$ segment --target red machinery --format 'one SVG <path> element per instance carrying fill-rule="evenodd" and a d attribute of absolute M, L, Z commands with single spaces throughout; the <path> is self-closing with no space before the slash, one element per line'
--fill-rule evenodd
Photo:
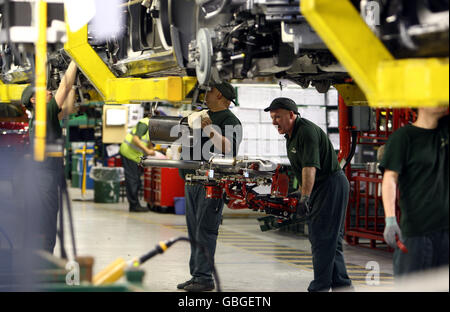
<path fill-rule="evenodd" d="M 354 152 L 355 145 L 360 145 L 383 146 L 394 131 L 416 119 L 416 115 L 414 111 L 409 109 L 375 109 L 375 129 L 370 131 L 364 131 L 356 132 L 349 122 L 349 109 L 344 102 L 343 98 L 339 96 L 339 117 L 340 151 L 338 157 L 339 162 L 346 158 L 347 162 L 345 168 L 345 172 L 351 187 L 349 201 L 347 209 L 345 225 L 345 238 L 348 243 L 352 245 L 362 245 L 360 239 L 369 239 L 369 248 L 377 248 L 377 242 L 384 243 L 383 233 L 385 224 L 381 192 L 382 174 L 377 172 L 376 163 L 369 165 L 364 168 L 352 168 L 348 156 Z M 397 203 L 396 212 L 397 219 L 400 215 L 400 211 Z M 354 140 L 354 144 L 352 147 L 352 140 Z M 393 249 L 387 247 L 388 251 Z"/>
<path fill-rule="evenodd" d="M 278 165 L 276 170 L 272 177 L 271 190 L 271 194 L 262 195 L 257 193 L 252 189 L 258 185 L 254 179 L 242 177 L 225 177 L 221 178 L 213 184 L 207 184 L 206 187 L 207 198 L 221 198 L 223 195 L 226 200 L 227 206 L 231 209 L 251 209 L 255 211 L 260 211 L 286 218 L 296 211 L 297 198 L 287 198 L 289 183 L 289 178 L 283 171 L 282 165 Z"/>
<path fill-rule="evenodd" d="M 256 211 L 265 212 L 268 216 L 258 218 L 260 225 L 262 231 L 278 228 L 285 225 L 300 221 L 295 216 L 298 199 L 293 197 L 288 197 L 289 179 L 283 166 L 278 165 L 270 180 L 266 181 L 271 184 L 271 190 L 270 194 L 259 194 L 252 189 L 258 186 L 257 180 L 245 176 L 244 172 L 238 176 L 225 176 L 217 179 L 212 183 L 205 184 L 207 198 L 224 198 L 225 202 L 230 209 L 249 209 Z"/>
<path fill-rule="evenodd" d="M 264 212 L 268 215 L 259 219 L 263 231 L 298 222 L 302 220 L 294 218 L 298 199 L 293 197 L 288 197 L 289 179 L 285 167 L 261 160 L 214 158 L 208 162 L 163 160 L 144 159 L 141 164 L 146 168 L 155 166 L 190 169 L 194 169 L 195 173 L 186 175 L 186 183 L 204 184 L 207 198 L 223 198 L 229 209 L 249 209 Z M 271 186 L 271 194 L 261 194 L 254 190 L 257 186 Z"/>

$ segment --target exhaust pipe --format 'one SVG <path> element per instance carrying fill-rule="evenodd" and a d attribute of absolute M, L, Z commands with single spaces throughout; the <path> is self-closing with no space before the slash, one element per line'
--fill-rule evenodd
<path fill-rule="evenodd" d="M 144 159 L 141 161 L 141 165 L 145 167 L 162 167 L 169 168 L 188 169 L 192 169 L 194 170 L 203 168 L 204 162 L 200 161 L 195 161 L 177 160 L 155 159 Z"/>
<path fill-rule="evenodd" d="M 162 116 L 154 116 L 149 119 L 149 134 L 151 142 L 155 144 L 170 144 L 178 140 L 184 146 L 192 146 L 193 138 L 192 129 L 189 128 L 188 123 L 188 117 Z"/>

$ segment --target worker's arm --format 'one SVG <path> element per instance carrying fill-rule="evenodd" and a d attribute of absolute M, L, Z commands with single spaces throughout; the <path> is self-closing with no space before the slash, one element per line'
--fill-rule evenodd
<path fill-rule="evenodd" d="M 221 151 L 221 153 L 227 154 L 231 153 L 232 149 L 232 145 L 230 141 L 227 137 L 223 136 L 212 127 L 211 126 L 210 134 L 210 138 L 214 146 Z"/>
<path fill-rule="evenodd" d="M 398 173 L 394 171 L 386 169 L 383 176 L 382 185 L 382 199 L 385 215 L 386 218 L 391 217 L 395 217 L 395 206 L 397 189 L 398 177 Z"/>
<path fill-rule="evenodd" d="M 398 179 L 398 173 L 394 171 L 386 169 L 383 176 L 382 187 L 382 197 L 383 205 L 385 213 L 385 228 L 383 234 L 383 236 L 387 244 L 393 248 L 397 248 L 397 238 L 402 242 L 402 233 L 397 221 L 395 214 L 395 206 L 397 189 Z"/>
<path fill-rule="evenodd" d="M 140 140 L 139 136 L 135 135 L 134 135 L 132 139 L 132 143 L 139 147 L 140 148 L 144 151 L 146 155 L 154 156 L 155 155 L 155 151 L 153 149 L 148 147 L 145 143 Z M 151 146 L 151 143 L 149 143 L 149 146 Z"/>
<path fill-rule="evenodd" d="M 296 217 L 302 218 L 305 215 L 309 215 L 311 212 L 312 206 L 311 208 L 310 197 L 314 184 L 315 180 L 316 168 L 314 167 L 303 167 L 302 172 L 302 182 L 299 195 L 297 191 L 295 195 L 299 200 L 296 209 Z"/>
<path fill-rule="evenodd" d="M 72 89 L 72 87 L 75 81 L 77 70 L 77 66 L 75 62 L 71 61 L 62 79 L 56 92 L 54 97 L 58 106 L 62 108 L 64 103 Z"/>
<path fill-rule="evenodd" d="M 232 145 L 230 141 L 226 136 L 222 136 L 212 125 L 211 119 L 207 118 L 202 118 L 202 123 L 201 125 L 204 130 L 209 136 L 211 140 L 211 141 L 217 150 L 218 149 L 221 153 L 225 154 L 228 154 L 232 152 Z"/>
<path fill-rule="evenodd" d="M 304 167 L 302 170 L 302 177 L 301 194 L 302 196 L 307 195 L 305 196 L 310 196 L 312 192 L 312 191 L 315 181 L 316 168 L 314 167 Z"/>
<path fill-rule="evenodd" d="M 58 117 L 60 120 L 67 116 L 76 112 L 76 110 L 74 106 L 75 98 L 75 89 L 71 89 L 71 90 L 68 95 L 62 106 L 61 111 L 58 115 Z"/>

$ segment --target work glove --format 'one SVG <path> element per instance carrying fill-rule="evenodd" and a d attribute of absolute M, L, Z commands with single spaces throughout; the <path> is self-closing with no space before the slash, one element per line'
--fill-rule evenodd
<path fill-rule="evenodd" d="M 400 241 L 402 240 L 402 236 L 401 231 L 398 224 L 396 220 L 396 219 L 395 215 L 394 217 L 387 217 L 385 220 L 385 229 L 383 235 L 386 242 L 390 247 L 395 248 L 397 247 L 397 240 L 396 235 Z"/>
<path fill-rule="evenodd" d="M 292 192 L 288 194 L 288 197 L 291 198 L 296 198 L 300 199 L 301 197 L 301 190 L 297 190 L 297 191 Z"/>
<path fill-rule="evenodd" d="M 300 199 L 297 204 L 296 215 L 297 218 L 300 218 L 305 216 L 309 216 L 311 211 L 310 196 L 306 195 L 302 195 Z"/>

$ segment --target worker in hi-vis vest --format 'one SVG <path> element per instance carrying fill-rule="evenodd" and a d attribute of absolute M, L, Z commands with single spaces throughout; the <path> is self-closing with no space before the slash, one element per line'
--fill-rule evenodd
<path fill-rule="evenodd" d="M 141 184 L 141 176 L 143 172 L 141 167 L 138 165 L 142 156 L 152 156 L 156 154 L 152 147 L 153 146 L 149 138 L 149 133 L 148 128 L 149 118 L 147 117 L 140 120 L 138 123 L 126 137 L 120 147 L 120 152 L 125 175 L 126 193 L 129 204 L 129 212 L 147 212 L 148 208 L 140 205 L 138 194 Z"/>

